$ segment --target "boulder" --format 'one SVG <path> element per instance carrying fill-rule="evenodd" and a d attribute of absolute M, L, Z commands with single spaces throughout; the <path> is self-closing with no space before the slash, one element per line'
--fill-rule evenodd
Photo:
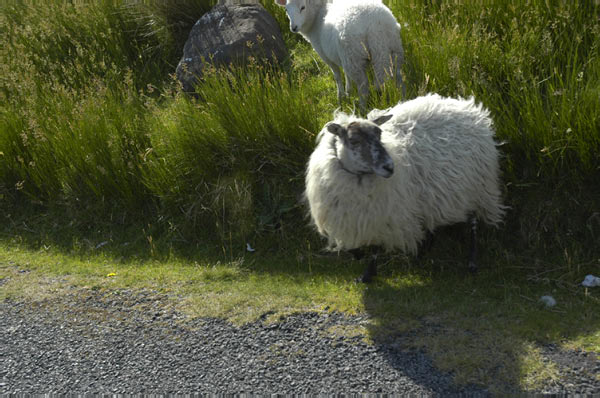
<path fill-rule="evenodd" d="M 226 5 L 222 1 L 198 20 L 192 29 L 185 45 L 183 55 L 176 69 L 177 77 L 186 92 L 193 92 L 195 84 L 202 78 L 203 70 L 208 63 L 218 66 L 241 65 L 246 65 L 250 56 L 257 60 L 280 61 L 287 57 L 287 49 L 283 40 L 277 21 L 258 3 Z"/>

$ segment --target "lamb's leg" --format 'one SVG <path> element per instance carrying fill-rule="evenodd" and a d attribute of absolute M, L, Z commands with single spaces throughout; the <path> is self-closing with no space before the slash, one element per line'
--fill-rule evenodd
<path fill-rule="evenodd" d="M 404 101 L 404 99 L 406 95 L 406 88 L 404 82 L 402 78 L 401 70 L 401 66 L 403 62 L 403 58 L 401 55 L 393 54 L 393 61 L 395 72 L 395 76 L 396 86 L 397 88 L 402 90 L 402 97 Z"/>
<path fill-rule="evenodd" d="M 352 83 L 347 73 L 345 73 L 345 94 L 349 96 L 352 89 Z"/>
<path fill-rule="evenodd" d="M 341 75 L 340 68 L 336 65 L 332 63 L 328 63 L 328 64 L 331 69 L 333 73 L 334 77 L 337 87 L 337 92 L 339 105 L 341 106 L 343 98 L 344 98 L 344 88 Z"/>
<path fill-rule="evenodd" d="M 472 216 L 470 220 L 471 231 L 470 235 L 471 235 L 470 251 L 469 256 L 468 267 L 469 271 L 473 273 L 477 272 L 478 267 L 476 262 L 477 250 L 477 231 L 478 221 L 476 216 Z"/>
<path fill-rule="evenodd" d="M 406 96 L 406 91 L 404 83 L 402 79 L 401 70 L 402 56 L 391 52 L 390 53 L 381 55 L 373 58 L 373 67 L 375 75 L 375 82 L 377 90 L 381 90 L 381 86 L 390 78 L 395 78 L 395 82 L 397 89 L 401 90 L 403 98 Z"/>
<path fill-rule="evenodd" d="M 361 277 L 357 278 L 357 282 L 362 283 L 368 283 L 372 282 L 373 277 L 377 276 L 377 256 L 376 254 L 372 254 L 369 262 L 366 269 Z"/>
<path fill-rule="evenodd" d="M 367 108 L 367 104 L 369 96 L 369 90 L 368 79 L 364 78 L 366 79 L 358 84 L 359 102 L 361 113 L 366 114 Z"/>
<path fill-rule="evenodd" d="M 380 92 L 383 85 L 387 79 L 393 76 L 393 67 L 392 56 L 391 52 L 386 54 L 377 54 L 373 56 L 372 61 L 373 68 L 375 80 L 375 86 L 377 91 Z"/>
<path fill-rule="evenodd" d="M 344 71 L 351 81 L 355 82 L 358 90 L 360 109 L 362 113 L 366 113 L 368 97 L 369 95 L 369 84 L 366 69 L 368 63 L 368 59 L 355 59 L 350 60 L 353 62 L 345 62 L 342 66 Z"/>

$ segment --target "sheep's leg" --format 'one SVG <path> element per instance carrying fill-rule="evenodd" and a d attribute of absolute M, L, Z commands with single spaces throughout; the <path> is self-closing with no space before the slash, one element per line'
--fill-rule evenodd
<path fill-rule="evenodd" d="M 365 69 L 366 63 L 361 66 L 357 66 L 355 65 L 346 69 L 345 67 L 345 72 L 349 75 L 350 79 L 356 83 L 358 91 L 359 97 L 359 103 L 361 112 L 365 113 L 367 107 L 367 103 L 369 95 L 369 86 L 367 74 Z"/>
<path fill-rule="evenodd" d="M 377 276 L 377 256 L 376 254 L 372 254 L 371 258 L 363 274 L 360 278 L 357 279 L 357 282 L 362 283 L 368 283 L 372 282 L 373 277 Z"/>
<path fill-rule="evenodd" d="M 378 57 L 373 59 L 373 67 L 375 75 L 375 82 L 377 90 L 380 91 L 383 84 L 390 78 L 395 78 L 395 82 L 397 89 L 401 90 L 403 98 L 405 97 L 406 91 L 404 83 L 402 79 L 401 70 L 402 57 L 400 55 L 393 53 L 386 54 L 388 55 Z"/>
<path fill-rule="evenodd" d="M 469 271 L 473 273 L 477 271 L 478 267 L 476 262 L 477 250 L 477 231 L 478 221 L 476 216 L 472 216 L 470 220 L 471 230 L 470 237 L 471 235 L 470 251 L 469 256 L 468 267 Z"/>
<path fill-rule="evenodd" d="M 381 91 L 381 88 L 385 82 L 389 77 L 393 76 L 393 70 L 392 53 L 386 54 L 378 54 L 372 58 L 372 63 L 375 80 L 375 86 L 377 91 Z"/>
<path fill-rule="evenodd" d="M 364 258 L 365 253 L 363 249 L 361 248 L 355 248 L 357 249 L 353 249 L 349 250 L 349 252 L 353 257 L 354 259 L 358 261 L 362 260 L 362 258 Z"/>
<path fill-rule="evenodd" d="M 402 97 L 404 101 L 404 99 L 406 95 L 406 88 L 404 82 L 402 78 L 401 70 L 401 66 L 403 61 L 403 57 L 400 55 L 394 54 L 392 55 L 393 59 L 393 63 L 395 71 L 395 76 L 396 86 L 397 88 L 402 90 Z"/>
<path fill-rule="evenodd" d="M 347 73 L 345 73 L 345 94 L 349 96 L 352 89 L 352 83 Z"/>
<path fill-rule="evenodd" d="M 342 60 L 342 67 L 348 79 L 356 84 L 358 91 L 361 112 L 365 113 L 367 106 L 367 102 L 369 94 L 369 83 L 366 69 L 368 64 L 368 53 L 361 47 L 358 52 L 347 49 Z"/>
<path fill-rule="evenodd" d="M 339 105 L 341 105 L 344 97 L 343 85 L 342 80 L 340 68 L 336 65 L 332 63 L 328 63 L 329 66 L 333 73 L 334 77 L 337 87 L 337 92 Z"/>
<path fill-rule="evenodd" d="M 431 231 L 427 230 L 425 239 L 423 241 L 418 251 L 417 258 L 418 260 L 422 260 L 422 259 L 426 253 L 428 253 L 433 245 L 434 241 L 434 235 Z"/>
<path fill-rule="evenodd" d="M 362 283 L 370 283 L 377 274 L 377 262 L 376 264 L 377 254 L 372 252 L 370 260 L 361 277 L 357 278 L 355 282 Z M 353 256 L 355 260 L 359 261 L 362 260 L 367 252 L 371 252 L 375 249 L 367 248 L 357 248 L 357 249 L 348 250 Z"/>
<path fill-rule="evenodd" d="M 366 77 L 366 73 L 365 75 L 365 79 L 359 83 L 358 82 L 359 104 L 362 113 L 365 114 L 367 109 L 367 105 L 369 94 L 369 89 L 368 80 Z"/>

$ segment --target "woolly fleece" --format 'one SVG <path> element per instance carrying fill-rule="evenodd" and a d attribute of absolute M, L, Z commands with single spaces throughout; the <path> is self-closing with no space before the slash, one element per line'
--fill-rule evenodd
<path fill-rule="evenodd" d="M 357 85 L 362 108 L 365 108 L 368 95 L 367 67 L 370 60 L 373 67 L 377 88 L 388 78 L 395 74 L 398 87 L 403 87 L 400 71 L 400 67 L 403 62 L 403 49 L 400 34 L 400 26 L 391 12 L 380 0 L 337 0 L 332 2 L 324 0 L 288 0 L 286 6 L 291 25 L 295 25 L 295 20 L 301 21 L 298 32 L 310 43 L 318 54 L 331 69 L 337 84 L 339 99 L 345 93 L 339 68 L 344 70 L 346 77 L 346 95 L 350 88 L 351 81 Z M 298 12 L 301 7 L 306 7 L 302 13 Z"/>
<path fill-rule="evenodd" d="M 394 175 L 386 179 L 372 175 L 358 176 L 345 171 L 336 156 L 336 145 L 343 145 L 339 139 L 324 128 L 318 135 L 316 148 L 312 154 L 307 167 L 305 196 L 310 208 L 311 218 L 319 233 L 328 238 L 330 250 L 348 250 L 368 245 L 379 245 L 389 251 L 397 249 L 414 254 L 427 230 L 432 231 L 439 226 L 466 221 L 472 213 L 486 223 L 495 226 L 501 222 L 505 209 L 501 201 L 499 155 L 489 112 L 472 99 L 453 99 L 431 94 L 398 105 L 385 111 L 375 110 L 368 115 L 372 118 L 385 113 L 392 113 L 393 117 L 381 126 L 382 131 L 381 142 L 395 163 Z M 337 111 L 334 122 L 344 126 L 359 118 Z"/>

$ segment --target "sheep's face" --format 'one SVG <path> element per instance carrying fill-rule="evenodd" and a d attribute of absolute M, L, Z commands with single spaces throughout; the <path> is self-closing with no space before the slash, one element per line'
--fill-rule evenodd
<path fill-rule="evenodd" d="M 326 129 L 340 138 L 336 147 L 337 152 L 337 156 L 344 169 L 354 174 L 375 174 L 385 178 L 389 178 L 393 174 L 394 166 L 392 159 L 381 143 L 381 130 L 377 123 L 381 124 L 388 120 L 391 116 L 385 116 L 373 122 L 365 120 L 360 120 L 349 123 L 346 127 L 332 122 L 326 125 Z"/>
<path fill-rule="evenodd" d="M 315 15 L 319 7 L 321 6 L 317 0 L 275 0 L 276 4 L 285 7 L 290 23 L 290 30 L 295 33 L 305 32 L 309 30 Z"/>

